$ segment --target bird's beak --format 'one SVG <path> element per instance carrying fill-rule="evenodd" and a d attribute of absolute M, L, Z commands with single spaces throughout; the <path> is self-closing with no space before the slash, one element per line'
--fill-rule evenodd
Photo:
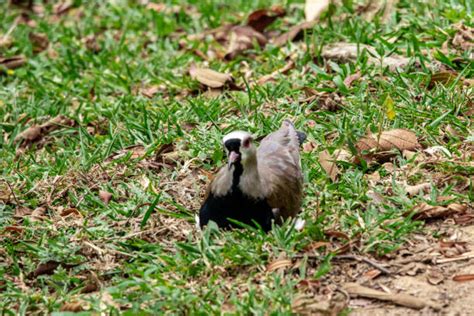
<path fill-rule="evenodd" d="M 230 170 L 231 165 L 235 163 L 240 157 L 240 154 L 237 153 L 233 151 L 232 150 L 229 154 L 228 161 L 228 167 Z"/>

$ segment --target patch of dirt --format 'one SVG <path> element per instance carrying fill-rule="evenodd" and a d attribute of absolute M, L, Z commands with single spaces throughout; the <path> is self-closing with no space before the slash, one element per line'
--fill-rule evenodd
<path fill-rule="evenodd" d="M 412 255 L 414 265 L 410 265 L 409 260 L 405 260 L 405 265 L 398 270 L 407 275 L 382 276 L 372 281 L 372 286 L 380 288 L 385 292 L 402 293 L 426 300 L 431 300 L 441 305 L 442 309 L 435 313 L 451 315 L 468 315 L 474 301 L 474 281 L 460 282 L 453 281 L 453 277 L 457 275 L 474 274 L 474 259 L 452 261 L 444 263 L 435 263 L 431 261 L 417 262 L 419 258 L 436 254 L 437 245 L 420 252 L 420 256 Z M 416 310 L 367 299 L 354 298 L 349 301 L 349 306 L 352 310 L 351 315 L 381 315 L 385 316 L 394 315 L 433 315 L 434 311 L 428 308 Z M 465 251 L 469 251 L 474 248 L 474 226 L 448 228 L 451 234 L 448 239 L 460 245 L 462 243 L 466 247 Z M 414 245 L 403 253 L 415 253 L 418 245 Z"/>

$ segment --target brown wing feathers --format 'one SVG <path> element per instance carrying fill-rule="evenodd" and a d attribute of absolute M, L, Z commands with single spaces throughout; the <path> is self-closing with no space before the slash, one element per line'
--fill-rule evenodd
<path fill-rule="evenodd" d="M 302 176 L 299 151 L 300 142 L 298 133 L 293 125 L 290 121 L 284 121 L 280 129 L 263 139 L 258 150 L 259 172 L 263 182 L 267 187 L 267 198 L 271 207 L 279 210 L 278 215 L 285 219 L 289 217 L 294 217 L 299 212 L 302 200 L 303 174 Z"/>

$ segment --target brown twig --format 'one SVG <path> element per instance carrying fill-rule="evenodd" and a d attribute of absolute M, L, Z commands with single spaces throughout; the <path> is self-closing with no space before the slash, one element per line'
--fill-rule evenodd
<path fill-rule="evenodd" d="M 435 262 L 436 264 L 440 264 L 452 262 L 457 261 L 473 259 L 474 257 L 474 251 L 470 251 L 472 252 L 467 252 L 457 257 L 450 258 L 436 259 Z"/>
<path fill-rule="evenodd" d="M 411 308 L 416 309 L 421 309 L 426 307 L 430 307 L 436 310 L 440 310 L 442 306 L 437 303 L 430 300 L 422 299 L 407 294 L 401 293 L 387 293 L 362 286 L 358 284 L 354 283 L 347 283 L 342 287 L 353 297 L 362 297 L 376 299 L 384 301 L 388 301 L 394 304 Z"/>
<path fill-rule="evenodd" d="M 4 179 L 2 179 L 7 185 L 9 188 L 18 207 L 19 206 L 20 206 L 19 200 L 17 198 L 15 194 L 13 189 L 8 181 Z"/>
<path fill-rule="evenodd" d="M 338 255 L 333 258 L 333 259 L 346 260 L 354 260 L 363 262 L 368 264 L 388 275 L 392 274 L 393 273 L 389 270 L 385 268 L 378 263 L 368 258 L 355 255 L 349 255 L 351 254 L 347 255 Z"/>
<path fill-rule="evenodd" d="M 385 274 L 390 275 L 392 274 L 392 272 L 378 263 L 368 258 L 355 255 L 352 255 L 348 254 L 350 255 L 337 255 L 332 258 L 334 260 L 355 260 L 357 261 L 366 263 L 372 266 L 380 271 Z M 325 258 L 322 256 L 307 254 L 305 255 L 296 255 L 295 257 L 299 258 L 303 258 L 305 256 L 309 259 L 322 260 Z"/>

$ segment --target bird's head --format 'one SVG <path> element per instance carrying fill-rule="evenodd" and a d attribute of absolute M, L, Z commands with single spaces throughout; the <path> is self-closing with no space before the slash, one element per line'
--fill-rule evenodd
<path fill-rule="evenodd" d="M 254 159 L 256 155 L 256 151 L 251 134 L 247 132 L 243 131 L 235 131 L 226 135 L 223 139 L 223 143 L 227 152 L 228 156 L 228 165 L 229 169 L 233 164 L 240 162 L 244 167 L 249 161 Z"/>

